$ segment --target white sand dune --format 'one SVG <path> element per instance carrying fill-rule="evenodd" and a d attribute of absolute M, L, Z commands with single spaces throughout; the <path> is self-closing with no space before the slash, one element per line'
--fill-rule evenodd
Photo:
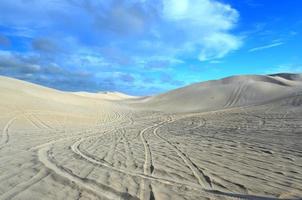
<path fill-rule="evenodd" d="M 265 76 L 237 76 L 192 85 L 152 97 L 138 98 L 114 92 L 102 93 L 72 92 L 64 92 L 5 77 L 0 78 L 0 200 L 31 200 L 35 199 L 52 200 L 122 199 L 147 200 L 226 200 L 240 199 L 249 200 L 302 199 L 302 189 L 302 78 L 301 74 L 277 74 Z"/>
<path fill-rule="evenodd" d="M 100 92 L 96 93 L 82 92 L 74 92 L 73 94 L 79 95 L 80 96 L 94 98 L 106 100 L 122 100 L 138 98 L 138 97 L 133 96 L 118 92 Z"/>
<path fill-rule="evenodd" d="M 164 111 L 175 112 L 204 111 L 216 110 L 233 107 L 253 105 L 257 105 L 265 103 L 288 96 L 295 95 L 302 92 L 302 74 L 277 74 L 275 75 L 270 75 L 264 76 L 256 75 L 238 76 L 230 77 L 218 80 L 204 82 L 191 85 L 162 94 L 142 100 L 139 103 L 147 104 L 150 108 Z"/>
<path fill-rule="evenodd" d="M 104 115 L 114 117 L 118 111 L 115 110 L 121 111 L 119 104 L 114 104 L 108 99 L 113 99 L 112 95 L 96 95 L 97 97 L 92 98 L 87 95 L 79 95 L 69 92 L 65 92 L 45 87 L 19 80 L 0 76 L 0 93 L 2 94 L 0 100 L 0 109 L 4 110 L 3 114 L 16 113 L 40 113 L 45 114 L 50 113 L 55 114 L 60 119 L 64 117 L 73 118 L 73 120 L 91 123 L 97 123 L 96 120 Z M 118 94 L 114 96 L 119 96 L 123 97 L 122 95 Z"/>

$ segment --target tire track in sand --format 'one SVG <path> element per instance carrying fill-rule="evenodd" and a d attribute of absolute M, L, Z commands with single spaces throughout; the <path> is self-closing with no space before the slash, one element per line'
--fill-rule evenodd
<path fill-rule="evenodd" d="M 163 141 L 174 150 L 177 154 L 185 163 L 190 169 L 196 178 L 198 182 L 202 187 L 203 188 L 208 190 L 212 189 L 212 183 L 210 177 L 209 177 L 193 163 L 189 157 L 184 153 L 176 146 L 171 143 L 170 141 L 163 137 L 159 135 L 158 134 L 158 129 L 161 127 L 157 127 L 153 130 L 153 134 L 157 137 Z M 173 120 L 170 116 L 170 120 L 168 120 L 167 124 L 174 122 L 176 120 Z M 164 123 L 162 126 L 165 125 Z"/>
<path fill-rule="evenodd" d="M 144 174 L 144 175 L 151 176 L 152 172 L 153 172 L 154 168 L 152 160 L 152 156 L 149 144 L 147 140 L 146 141 L 145 133 L 150 129 L 154 128 L 156 129 L 162 126 L 166 121 L 166 120 L 157 124 L 144 128 L 140 133 L 140 137 L 144 147 L 145 157 L 145 161 L 143 166 Z M 142 187 L 141 188 L 140 195 L 140 199 L 145 200 L 150 200 L 154 199 L 154 195 L 152 191 L 151 181 L 143 179 L 141 183 Z"/>
<path fill-rule="evenodd" d="M 17 116 L 16 116 L 12 118 L 11 118 L 4 127 L 2 131 L 2 136 L 0 140 L 0 149 L 1 149 L 8 143 L 9 139 L 9 129 L 10 127 L 17 118 Z"/>
<path fill-rule="evenodd" d="M 98 160 L 91 156 L 86 154 L 80 150 L 79 146 L 85 139 L 82 138 L 74 143 L 71 147 L 71 149 L 75 154 L 79 156 L 83 159 L 97 166 L 101 166 L 110 170 L 127 175 L 144 179 L 152 181 L 154 181 L 167 185 L 175 186 L 179 187 L 183 187 L 196 190 L 197 191 L 204 190 L 198 184 L 192 183 L 176 182 L 178 181 L 166 179 L 153 176 L 149 176 L 141 173 L 134 172 L 115 167 L 114 167 L 109 163 L 106 162 L 102 160 Z"/>
<path fill-rule="evenodd" d="M 130 176 L 142 178 L 142 185 L 141 190 L 139 194 L 140 195 L 140 199 L 153 199 L 153 194 L 151 189 L 150 191 L 151 181 L 153 181 L 158 182 L 167 185 L 191 189 L 198 191 L 204 190 L 198 184 L 187 182 L 180 182 L 173 180 L 156 177 L 151 175 L 151 172 L 149 175 L 144 173 L 134 172 L 126 169 L 122 169 L 111 165 L 111 164 L 106 162 L 103 160 L 98 159 L 91 155 L 87 154 L 84 152 L 80 150 L 80 144 L 88 138 L 82 138 L 77 141 L 71 146 L 71 150 L 77 155 L 83 159 L 97 166 L 105 167 L 109 170 L 120 173 Z M 147 127 L 141 131 L 142 136 L 144 137 L 144 133 L 148 130 L 157 126 L 163 125 L 165 121 L 148 127 Z M 145 164 L 145 169 L 148 170 L 148 164 Z M 115 129 L 112 130 L 107 132 L 106 134 L 113 131 L 118 131 Z M 146 163 L 152 164 L 152 160 L 150 163 L 147 158 Z M 147 149 L 147 153 L 149 152 L 148 147 L 146 147 Z"/>
<path fill-rule="evenodd" d="M 100 197 L 104 197 L 109 199 L 118 200 L 135 200 L 133 199 L 137 200 L 137 198 L 130 195 L 130 194 L 117 191 L 110 187 L 105 185 L 86 178 L 79 177 L 78 175 L 74 174 L 67 169 L 62 166 L 60 166 L 56 163 L 54 158 L 52 154 L 52 150 L 51 146 L 47 146 L 40 149 L 39 149 L 38 153 L 38 157 L 40 161 L 45 167 L 53 172 L 58 175 L 70 181 L 75 183 L 80 187 L 85 189 Z"/>
<path fill-rule="evenodd" d="M 0 197 L 1 200 L 9 200 L 16 196 L 22 192 L 29 188 L 40 181 L 44 178 L 49 175 L 49 173 L 47 169 L 43 168 L 34 176 L 29 180 L 21 183 L 9 190 L 2 195 Z"/>
<path fill-rule="evenodd" d="M 129 140 L 127 139 L 126 132 L 125 128 L 122 128 L 121 131 L 121 135 L 123 139 L 125 153 L 126 159 L 126 166 L 132 169 L 136 169 L 137 167 L 136 162 L 135 164 L 135 160 L 133 156 L 133 153 L 130 146 Z"/>

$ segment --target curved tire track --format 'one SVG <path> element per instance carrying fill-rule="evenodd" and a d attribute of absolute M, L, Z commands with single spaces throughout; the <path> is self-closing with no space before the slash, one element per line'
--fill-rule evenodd
<path fill-rule="evenodd" d="M 16 116 L 12 118 L 11 118 L 4 127 L 2 131 L 2 136 L 0 140 L 0 149 L 2 149 L 9 141 L 9 129 L 10 127 L 17 118 L 17 116 Z"/>
<path fill-rule="evenodd" d="M 156 127 L 153 132 L 155 136 L 162 140 L 171 147 L 186 164 L 190 169 L 198 181 L 199 184 L 205 189 L 212 189 L 212 184 L 210 178 L 194 164 L 186 154 L 181 151 L 178 147 L 174 145 L 169 141 L 163 137 L 159 135 L 158 134 L 157 132 L 160 127 Z M 173 119 L 169 119 L 171 120 L 167 123 L 170 123 L 174 121 Z"/>
<path fill-rule="evenodd" d="M 75 183 L 82 188 L 86 189 L 86 190 L 90 191 L 100 197 L 105 197 L 109 199 L 119 200 L 134 199 L 138 199 L 134 197 L 127 194 L 122 193 L 115 190 L 114 189 L 100 183 L 97 183 L 93 181 L 86 178 L 82 178 L 72 173 L 68 170 L 61 166 L 59 166 L 54 162 L 54 158 L 51 154 L 51 150 L 50 146 L 45 146 L 47 147 L 41 148 L 38 152 L 38 157 L 41 163 L 48 169 L 52 171 L 56 174 L 70 181 Z"/>
<path fill-rule="evenodd" d="M 49 171 L 44 168 L 45 169 L 42 169 L 33 177 L 29 180 L 21 183 L 16 186 L 2 195 L 1 194 L 0 199 L 5 200 L 9 200 L 16 196 L 22 192 L 29 188 L 40 181 L 44 178 L 49 175 Z"/>
<path fill-rule="evenodd" d="M 196 190 L 199 191 L 204 189 L 199 186 L 199 185 L 192 183 L 185 183 L 179 182 L 172 180 L 160 178 L 154 176 L 150 176 L 143 174 L 126 170 L 119 168 L 111 166 L 110 164 L 103 161 L 101 161 L 97 160 L 82 152 L 79 147 L 81 143 L 85 139 L 81 139 L 77 141 L 71 146 L 72 151 L 77 155 L 89 162 L 95 165 L 104 167 L 110 170 L 127 175 L 144 179 L 158 182 L 167 185 L 175 186 L 180 187 L 184 187 Z"/>

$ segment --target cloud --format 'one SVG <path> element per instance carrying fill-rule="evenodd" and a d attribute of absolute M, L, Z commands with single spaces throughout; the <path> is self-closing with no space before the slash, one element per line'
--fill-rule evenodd
<path fill-rule="evenodd" d="M 212 0 L 164 0 L 164 7 L 163 11 L 164 17 L 168 22 L 173 23 L 177 33 L 184 34 L 184 48 L 185 48 L 198 53 L 197 55 L 200 61 L 204 61 L 222 58 L 230 52 L 239 48 L 242 43 L 241 38 L 230 33 L 231 30 L 235 27 L 239 17 L 239 13 L 229 5 Z"/>
<path fill-rule="evenodd" d="M 40 70 L 40 66 L 33 62 L 30 57 L 25 57 L 19 54 L 12 54 L 11 52 L 5 51 L 0 51 L 0 69 L 2 73 L 10 73 L 14 72 L 15 73 L 34 73 Z"/>
<path fill-rule="evenodd" d="M 142 49 L 135 49 L 130 43 L 139 43 L 143 40 L 147 41 L 151 41 L 151 44 L 158 43 L 160 48 L 167 49 L 166 53 L 180 56 L 181 54 L 189 52 L 202 61 L 221 58 L 230 52 L 239 48 L 241 44 L 241 38 L 236 36 L 230 32 L 236 25 L 239 15 L 237 11 L 228 4 L 221 3 L 215 0 L 169 0 L 157 1 L 157 4 L 149 0 L 141 1 L 110 0 L 105 3 L 96 1 L 81 1 L 79 9 L 85 9 L 89 14 L 82 12 L 81 16 L 89 21 L 92 20 L 90 29 L 96 29 L 100 30 L 104 38 L 112 39 L 118 42 L 116 49 L 126 46 L 130 50 L 138 51 Z M 138 33 L 140 37 L 134 40 L 121 41 L 122 37 L 127 37 L 134 34 L 136 38 Z M 152 54 L 156 54 L 159 49 L 155 48 Z M 75 17 L 69 13 L 63 13 L 70 17 Z M 62 5 L 68 6 L 66 2 Z M 49 6 L 54 9 L 54 5 Z M 132 54 L 137 52 L 131 52 Z M 115 35 L 110 34 L 115 33 Z"/>
<path fill-rule="evenodd" d="M 238 19 L 238 12 L 229 5 L 228 4 L 224 4 L 214 0 L 163 0 L 163 14 L 165 18 L 171 21 L 176 21 L 187 22 L 187 24 L 183 24 L 183 26 L 193 25 L 197 28 L 203 27 L 209 30 L 214 31 L 218 31 L 229 30 L 233 28 Z"/>
<path fill-rule="evenodd" d="M 48 63 L 47 65 L 43 65 L 40 61 L 38 55 L 29 54 L 23 55 L 16 53 L 12 53 L 8 51 L 0 51 L 0 73 L 4 75 L 13 77 L 24 80 L 29 81 L 58 89 L 71 91 L 76 90 L 97 91 L 102 90 L 113 89 L 114 85 L 112 80 L 100 80 L 98 81 L 94 80 L 94 75 L 91 73 L 83 71 L 73 71 L 67 70 L 61 67 L 55 63 Z"/>
<path fill-rule="evenodd" d="M 295 64 L 283 64 L 276 67 L 271 68 L 265 71 L 265 74 L 269 74 L 284 73 L 302 73 L 302 65 L 301 63 L 297 63 Z"/>
<path fill-rule="evenodd" d="M 171 75 L 164 73 L 162 74 L 161 74 L 160 78 L 160 82 L 166 84 L 168 84 L 174 86 L 180 86 L 184 84 L 184 82 L 182 81 L 175 80 Z"/>
<path fill-rule="evenodd" d="M 120 35 L 136 33 L 141 33 L 143 32 L 148 21 L 148 12 L 145 11 L 143 7 L 144 4 L 140 3 L 129 3 L 126 1 L 112 1 L 111 6 L 110 4 L 110 9 L 103 9 L 103 13 L 99 13 L 98 11 L 94 12 L 95 16 L 95 23 L 96 27 L 102 30 L 106 31 L 110 31 L 116 33 Z"/>
<path fill-rule="evenodd" d="M 35 50 L 42 52 L 49 53 L 53 53 L 58 51 L 58 47 L 53 40 L 45 38 L 35 38 L 32 42 L 32 46 L 34 49 Z"/>
<path fill-rule="evenodd" d="M 131 83 L 135 81 L 135 78 L 130 74 L 124 73 L 120 73 L 118 76 L 118 78 L 122 81 L 126 83 Z"/>
<path fill-rule="evenodd" d="M 258 47 L 253 48 L 249 50 L 249 52 L 253 52 L 262 50 L 269 49 L 275 47 L 280 46 L 284 44 L 283 42 L 277 42 L 275 43 L 274 43 Z"/>
<path fill-rule="evenodd" d="M 167 70 L 167 69 L 171 63 L 169 60 L 162 60 L 158 59 L 160 60 L 151 60 L 146 63 L 144 63 L 144 68 L 149 69 L 162 69 Z"/>
<path fill-rule="evenodd" d="M 9 38 L 5 36 L 0 34 L 0 48 L 1 46 L 5 47 L 9 47 L 11 44 L 11 42 Z"/>
<path fill-rule="evenodd" d="M 100 57 L 101 56 L 108 61 L 113 64 L 123 65 L 127 65 L 133 63 L 133 61 L 131 57 L 126 54 L 126 52 L 121 50 L 120 48 L 116 47 L 109 45 L 111 46 L 106 46 L 102 47 L 99 49 L 100 53 Z"/>
<path fill-rule="evenodd" d="M 107 85 L 105 88 L 126 90 L 122 85 L 127 82 L 127 87 L 138 88 L 137 84 L 143 82 L 143 78 L 139 75 L 146 72 L 149 77 L 153 73 L 151 80 L 160 80 L 160 72 L 176 72 L 179 67 L 188 67 L 187 62 L 211 61 L 221 59 L 242 46 L 242 38 L 233 33 L 239 19 L 238 11 L 226 3 L 216 0 L 109 0 L 105 1 L 93 0 L 64 0 L 58 1 L 16 0 L 1 2 L 0 11 L 0 32 L 11 39 L 14 45 L 6 48 L 11 53 L 2 60 L 1 73 L 21 77 L 37 76 L 36 82 L 50 84 L 49 86 L 57 87 L 56 81 L 51 81 L 50 77 L 63 83 L 65 89 L 69 83 L 71 89 L 75 89 L 78 85 L 75 81 L 83 82 L 79 89 L 83 89 L 84 85 L 84 78 L 87 78 L 86 83 L 91 83 L 93 88 L 103 88 L 102 84 Z M 164 88 L 158 86 L 158 81 L 154 81 L 147 87 L 152 88 Z M 90 76 L 83 76 L 75 73 L 81 71 L 88 72 Z M 102 76 L 99 80 L 97 75 L 104 72 L 108 73 L 108 77 Z M 168 81 L 170 85 L 176 85 L 178 80 Z M 73 77 L 71 81 L 65 80 L 64 75 Z M 112 76 L 116 71 L 123 73 L 118 76 Z M 111 84 L 105 84 L 105 79 Z M 6 43 L 4 38 L 2 44 Z"/>
<path fill-rule="evenodd" d="M 236 50 L 241 45 L 241 41 L 237 38 L 229 34 L 221 33 L 215 33 L 217 34 L 213 34 L 208 37 L 204 39 L 204 44 L 202 49 L 199 55 L 199 60 L 203 61 L 210 60 L 214 60 L 222 58 L 226 55 L 231 51 Z"/>
<path fill-rule="evenodd" d="M 214 59 L 221 58 L 240 47 L 242 38 L 238 37 L 231 32 L 238 22 L 239 17 L 239 13 L 228 4 L 213 0 L 156 0 L 155 2 L 150 0 L 110 0 L 106 1 L 88 0 L 37 1 L 35 0 L 29 1 L 17 0 L 13 2 L 8 1 L 2 4 L 0 10 L 1 14 L 0 19 L 2 25 L 15 28 L 16 35 L 18 30 L 26 30 L 29 36 L 37 38 L 33 42 L 34 48 L 46 51 L 50 51 L 55 46 L 50 41 L 50 37 L 57 38 L 74 36 L 78 40 L 94 46 L 100 45 L 106 48 L 114 46 L 115 49 L 121 49 L 126 50 L 130 61 L 138 53 L 143 57 L 154 56 L 158 56 L 161 48 L 166 57 L 181 57 L 185 54 L 203 61 Z M 49 38 L 47 39 L 43 38 L 46 34 Z M 141 55 L 144 52 L 148 53 L 148 55 Z M 147 44 L 151 44 L 142 46 L 141 44 Z"/>

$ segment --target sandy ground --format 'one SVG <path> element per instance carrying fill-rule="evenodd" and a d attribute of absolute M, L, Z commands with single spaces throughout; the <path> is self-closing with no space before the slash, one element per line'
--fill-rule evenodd
<path fill-rule="evenodd" d="M 246 199 L 251 200 L 302 199 L 302 96 L 298 94 L 281 98 L 259 105 L 222 108 L 216 111 L 200 112 L 173 112 L 146 108 L 122 99 L 121 94 L 118 101 L 112 101 L 117 96 L 102 98 L 81 93 L 81 95 L 61 92 L 10 79 L 0 78 L 1 97 L 0 104 L 0 136 L 0 200 L 13 199 L 25 200 L 46 199 L 140 199 L 145 200 L 164 199 Z"/>

